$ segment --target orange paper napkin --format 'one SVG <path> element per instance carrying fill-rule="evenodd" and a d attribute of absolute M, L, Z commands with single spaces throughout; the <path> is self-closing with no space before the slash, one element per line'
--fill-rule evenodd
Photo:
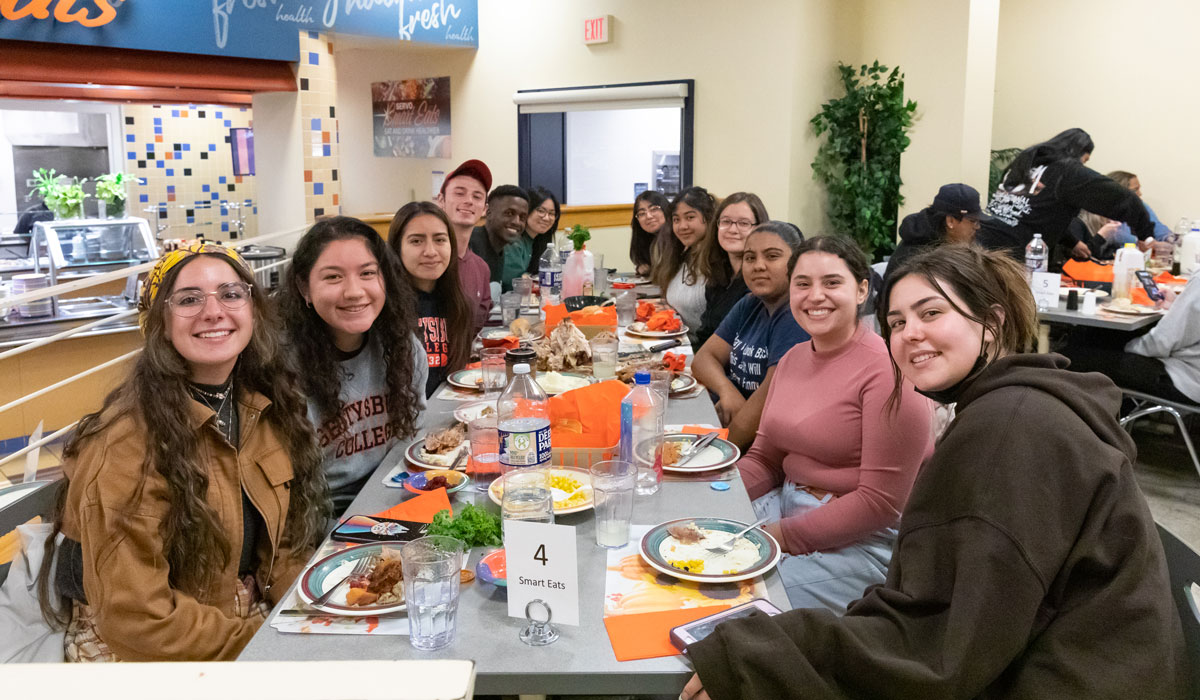
<path fill-rule="evenodd" d="M 617 318 L 615 306 L 606 306 L 595 312 L 588 312 L 580 311 L 568 312 L 564 304 L 548 305 L 544 307 L 545 315 L 545 327 L 547 331 L 558 325 L 568 315 L 577 326 L 611 326 L 615 328 L 617 324 Z"/>
<path fill-rule="evenodd" d="M 687 434 L 701 435 L 702 436 L 716 430 L 720 439 L 728 440 L 729 430 L 726 428 L 713 428 L 704 426 L 692 425 L 686 425 L 681 428 L 680 432 Z"/>
<path fill-rule="evenodd" d="M 1131 292 L 1131 303 L 1151 307 L 1155 306 L 1154 302 L 1149 297 L 1141 286 L 1134 288 Z"/>
<path fill-rule="evenodd" d="M 617 660 L 623 661 L 679 655 L 680 651 L 672 644 L 669 637 L 671 629 L 730 608 L 729 604 L 645 613 L 608 616 L 603 619 Z"/>
<path fill-rule="evenodd" d="M 1164 271 L 1154 278 L 1156 283 L 1161 284 L 1186 284 L 1188 280 L 1184 278 L 1173 275 L 1169 272 Z"/>
<path fill-rule="evenodd" d="M 607 380 L 549 398 L 553 447 L 580 448 L 610 447 L 618 443 L 620 434 L 619 418 L 621 400 L 631 391 L 628 386 L 617 380 Z"/>
<path fill-rule="evenodd" d="M 371 517 L 426 523 L 431 523 L 434 515 L 442 510 L 448 510 L 453 514 L 452 508 L 445 489 L 440 488 L 433 491 L 416 496 L 388 509 L 375 514 Z"/>
<path fill-rule="evenodd" d="M 1111 283 L 1113 279 L 1113 267 L 1109 265 L 1102 265 L 1089 261 L 1082 261 L 1070 260 L 1063 264 L 1063 273 L 1078 281 L 1103 282 Z"/>

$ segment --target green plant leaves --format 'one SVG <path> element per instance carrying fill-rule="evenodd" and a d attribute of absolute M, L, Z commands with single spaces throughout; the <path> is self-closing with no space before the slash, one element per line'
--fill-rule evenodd
<path fill-rule="evenodd" d="M 828 196 L 828 212 L 835 231 L 846 234 L 857 240 L 869 256 L 880 257 L 893 249 L 898 206 L 904 202 L 900 192 L 900 156 L 910 143 L 908 138 L 917 104 L 903 96 L 903 75 L 898 68 L 890 69 L 877 61 L 857 68 L 840 63 L 837 68 L 846 95 L 827 101 L 810 121 L 816 135 L 825 137 L 812 164 L 815 178 L 825 185 Z"/>

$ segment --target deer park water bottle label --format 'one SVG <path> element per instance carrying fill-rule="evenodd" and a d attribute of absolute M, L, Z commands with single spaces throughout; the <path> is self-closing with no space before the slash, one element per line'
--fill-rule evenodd
<path fill-rule="evenodd" d="M 543 418 L 523 418 L 504 422 L 498 428 L 499 444 L 499 460 L 502 465 L 515 467 L 532 466 L 551 461 L 551 432 L 548 420 Z"/>

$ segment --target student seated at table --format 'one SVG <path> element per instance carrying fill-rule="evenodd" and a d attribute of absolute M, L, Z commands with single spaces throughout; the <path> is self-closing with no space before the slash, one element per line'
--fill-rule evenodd
<path fill-rule="evenodd" d="M 869 268 L 864 254 L 854 242 L 840 235 L 809 238 L 797 248 L 790 276 L 790 310 L 811 339 L 788 350 L 774 370 L 754 444 L 737 465 L 759 516 L 770 518 L 766 527 L 787 553 L 778 566 L 793 607 L 822 607 L 839 613 L 870 584 L 881 583 L 887 574 L 899 514 L 932 441 L 930 403 L 906 386 L 891 406 L 886 405 L 893 392 L 893 368 L 882 339 L 859 320 L 858 310 L 867 299 Z"/>
<path fill-rule="evenodd" d="M 944 243 L 971 243 L 974 239 L 984 215 L 981 208 L 979 192 L 966 184 L 954 183 L 941 186 L 931 205 L 920 211 L 906 216 L 900 224 L 898 233 L 900 243 L 890 257 L 883 278 L 887 279 L 891 271 L 908 258 L 930 247 Z"/>
<path fill-rule="evenodd" d="M 525 232 L 504 248 L 504 258 L 502 278 L 508 282 L 502 289 L 508 292 L 512 287 L 512 280 L 528 274 L 536 280 L 539 270 L 540 260 L 547 247 L 553 244 L 554 234 L 557 229 L 561 211 L 557 197 L 547 189 L 542 187 L 533 187 L 526 190 L 530 209 L 525 225 Z"/>
<path fill-rule="evenodd" d="M 877 311 L 896 367 L 895 396 L 902 394 L 901 376 L 938 402 L 957 402 L 957 414 L 919 475 L 907 502 L 886 583 L 870 589 L 840 617 L 809 609 L 727 622 L 687 650 L 699 674 L 686 685 L 682 698 L 724 700 L 759 698 L 1183 698 L 1187 679 L 1180 625 L 1158 532 L 1133 474 L 1134 444 L 1116 421 L 1119 390 L 1104 376 L 1069 373 L 1061 356 L 1022 353 L 1038 333 L 1035 305 L 1020 262 L 972 247 L 948 246 L 922 253 L 897 270 Z"/>
<path fill-rule="evenodd" d="M 393 218 L 389 229 L 388 244 L 401 262 L 400 277 L 415 290 L 417 297 L 417 322 L 428 360 L 428 371 L 424 396 L 429 399 L 451 372 L 463 368 L 467 361 L 473 337 L 472 330 L 473 319 L 471 306 L 462 290 L 459 278 L 459 260 L 456 249 L 457 242 L 446 214 L 434 202 L 412 202 L 401 207 Z"/>
<path fill-rule="evenodd" d="M 803 235 L 795 225 L 779 221 L 769 221 L 754 227 L 744 241 L 741 270 L 750 291 L 726 316 L 716 331 L 697 352 L 692 367 L 696 377 L 717 399 L 715 407 L 722 423 L 730 428 L 730 439 L 744 451 L 754 439 L 771 378 L 780 359 L 796 344 L 808 340 L 809 336 L 797 323 L 788 303 L 788 266 L 794 252 L 803 241 Z"/>
<path fill-rule="evenodd" d="M 629 253 L 636 274 L 644 276 L 650 274 L 652 262 L 652 253 L 657 236 L 666 224 L 667 213 L 670 208 L 669 200 L 660 191 L 648 190 L 636 196 L 633 206 L 633 216 L 631 222 L 631 239 Z"/>
<path fill-rule="evenodd" d="M 1107 173 L 1107 177 L 1128 189 L 1140 199 L 1143 197 L 1140 180 L 1137 175 L 1128 171 L 1117 170 Z M 1166 241 L 1172 233 L 1171 229 L 1161 222 L 1151 207 L 1143 201 L 1143 205 L 1154 228 L 1154 240 L 1161 242 Z M 1136 243 L 1138 239 L 1133 234 L 1128 224 L 1121 223 L 1114 237 L 1117 244 L 1123 246 L 1124 243 L 1131 242 Z"/>
<path fill-rule="evenodd" d="M 374 228 L 352 217 L 337 217 L 316 223 L 299 241 L 289 267 L 281 301 L 287 339 L 300 369 L 310 419 L 316 427 L 336 516 L 341 514 L 391 449 L 414 437 L 419 412 L 423 410 L 428 364 L 422 340 L 415 336 L 417 299 L 398 271 L 399 263 Z"/>
<path fill-rule="evenodd" d="M 749 290 L 742 274 L 742 260 L 746 236 L 753 227 L 768 220 L 769 216 L 760 198 L 753 193 L 737 192 L 725 198 L 717 208 L 697 252 L 698 273 L 706 279 L 705 306 L 694 347 L 701 347 L 715 331 L 734 306 L 748 294 Z"/>
<path fill-rule="evenodd" d="M 1096 260 L 1114 260 L 1115 252 L 1122 246 L 1115 241 L 1116 233 L 1122 225 L 1105 217 L 1086 211 L 1080 211 L 1077 217 L 1068 224 L 1067 235 L 1071 240 L 1081 242 L 1087 246 L 1090 257 Z"/>
<path fill-rule="evenodd" d="M 1156 305 L 1166 311 L 1161 320 L 1138 338 L 1126 332 L 1103 329 L 1079 327 L 1073 328 L 1061 353 L 1071 360 L 1070 369 L 1079 372 L 1101 372 L 1121 387 L 1181 403 L 1200 403 L 1200 284 L 1194 277 L 1177 297 L 1171 290 L 1164 290 L 1165 300 Z"/>
<path fill-rule="evenodd" d="M 490 282 L 501 284 L 503 290 L 511 290 L 511 278 L 506 278 L 504 272 L 505 250 L 523 235 L 530 207 L 527 192 L 513 185 L 499 185 L 488 194 L 484 226 L 476 227 L 472 233 L 469 244 L 472 251 L 486 262 L 490 271 Z"/>
<path fill-rule="evenodd" d="M 149 273 L 138 308 L 146 344 L 123 382 L 107 396 L 100 410 L 84 417 L 64 448 L 64 479 L 54 525 L 63 537 L 52 582 L 48 555 L 39 577 L 39 593 L 47 620 L 66 625 L 65 651 L 68 661 L 233 660 L 251 638 L 272 606 L 284 594 L 323 535 L 328 501 L 320 456 L 294 372 L 285 361 L 272 307 L 245 261 L 229 249 L 213 244 L 197 244 L 166 254 Z"/>
<path fill-rule="evenodd" d="M 682 321 L 689 329 L 689 339 L 694 345 L 706 304 L 706 289 L 707 281 L 701 272 L 698 260 L 699 244 L 703 239 L 714 214 L 715 201 L 704 187 L 692 186 L 679 193 L 671 203 L 670 225 L 660 230 L 655 249 L 655 260 L 651 272 L 651 282 L 660 288 L 667 303 L 677 310 Z"/>

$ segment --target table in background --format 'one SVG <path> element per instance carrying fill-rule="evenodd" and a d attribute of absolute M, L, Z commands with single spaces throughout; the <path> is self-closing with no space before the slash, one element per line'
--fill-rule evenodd
<path fill-rule="evenodd" d="M 1053 323 L 1067 325 L 1087 326 L 1129 332 L 1133 332 L 1157 323 L 1162 318 L 1162 313 L 1139 315 L 1116 314 L 1098 308 L 1094 315 L 1087 315 L 1078 310 L 1067 310 L 1065 299 L 1060 298 L 1056 308 L 1038 311 L 1039 327 L 1037 352 L 1042 353 L 1049 352 L 1049 324 Z"/>
<path fill-rule="evenodd" d="M 616 660 L 602 619 L 607 551 L 594 545 L 594 519 L 591 511 L 557 517 L 555 522 L 577 527 L 580 592 L 580 626 L 559 625 L 560 640 L 546 647 L 529 647 L 516 638 L 525 621 L 507 617 L 506 591 L 478 581 L 462 586 L 455 642 L 439 652 L 417 652 L 405 636 L 282 634 L 265 623 L 240 656 L 240 660 L 423 659 L 472 658 L 476 665 L 476 692 L 485 694 L 677 694 L 692 672 L 680 656 L 622 662 Z M 727 517 L 751 522 L 756 517 L 741 481 L 735 478 L 727 492 L 711 490 L 712 482 L 665 482 L 655 496 L 635 498 L 634 524 L 654 524 L 675 518 L 693 516 Z M 384 487 L 380 481 L 392 465 L 381 465 L 355 500 L 349 513 L 377 513 L 411 496 L 406 490 Z M 666 422 L 676 424 L 717 423 L 717 415 L 705 392 L 697 397 L 670 401 Z M 423 423 L 432 426 L 448 423 L 459 401 L 431 401 Z M 789 608 L 786 592 L 776 570 L 765 578 L 771 602 L 785 610 Z M 472 498 L 497 513 L 499 509 L 484 493 L 475 493 L 472 486 L 452 497 L 456 504 Z M 482 550 L 473 550 L 466 568 L 473 570 Z"/>

